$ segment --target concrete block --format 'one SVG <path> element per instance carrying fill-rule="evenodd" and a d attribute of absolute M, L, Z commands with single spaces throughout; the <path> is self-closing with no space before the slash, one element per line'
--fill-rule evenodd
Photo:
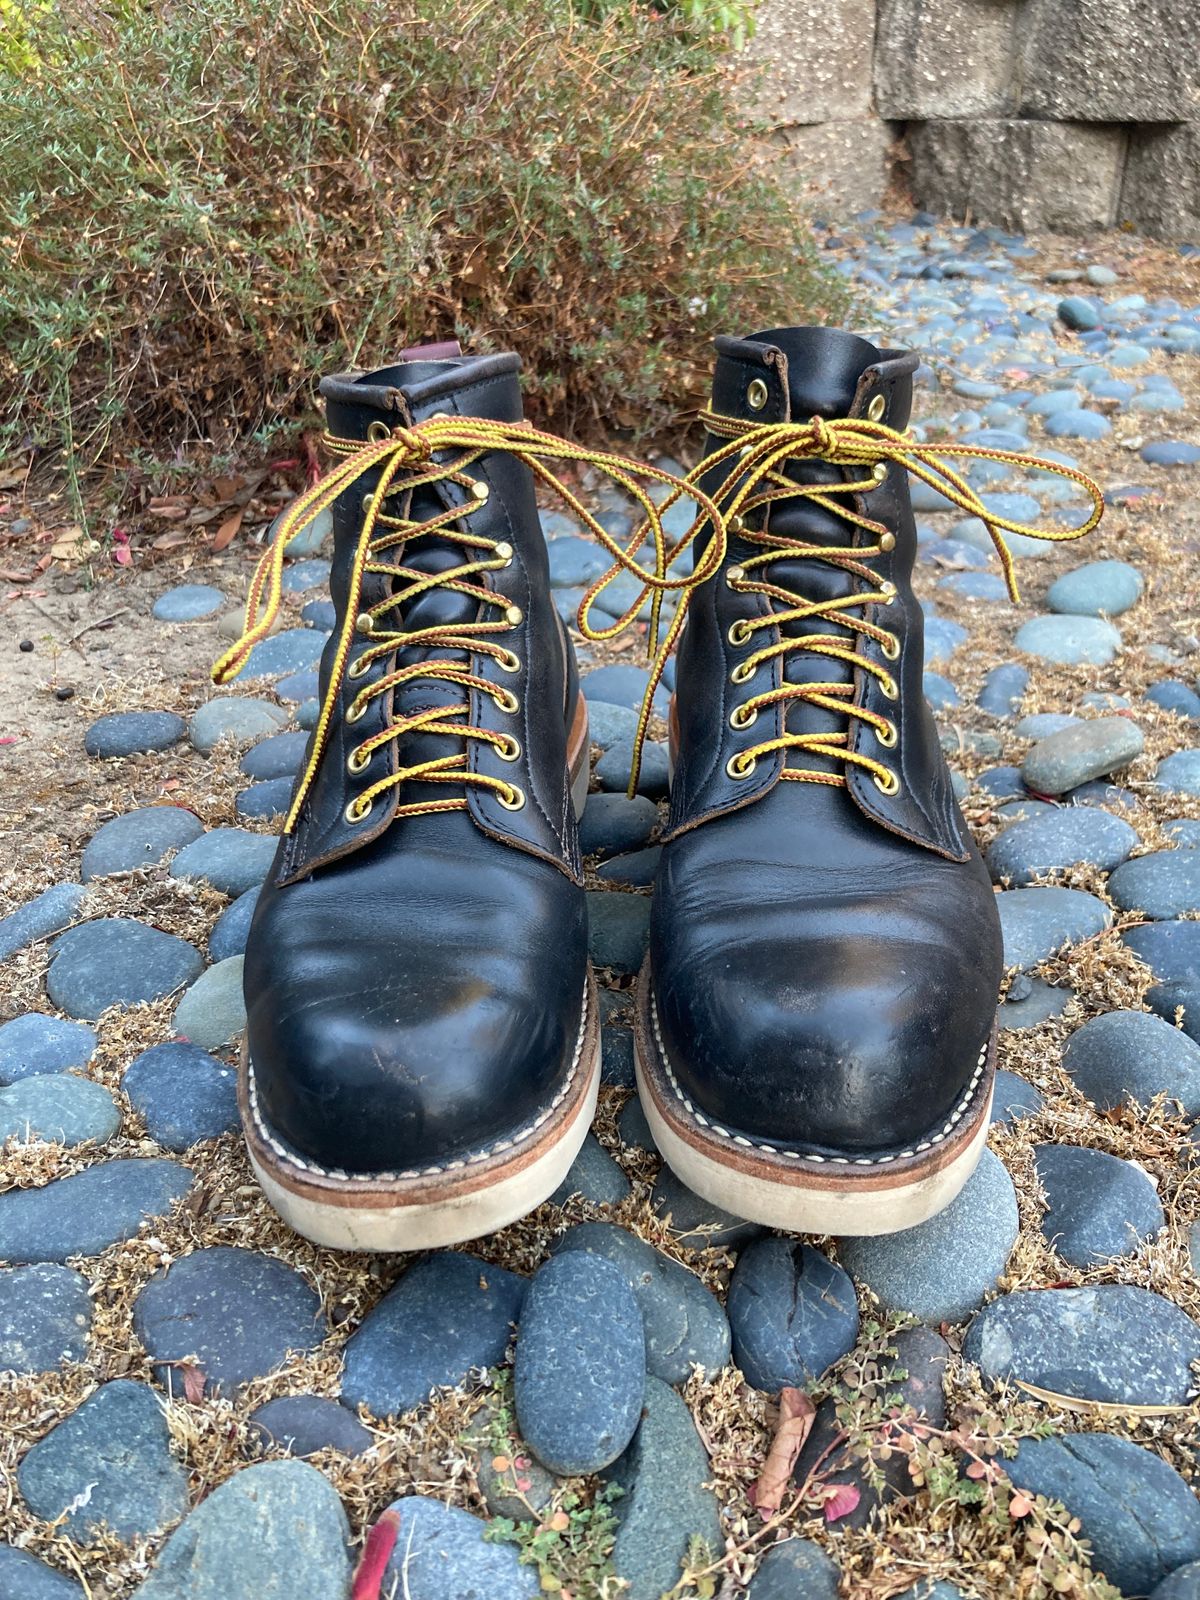
<path fill-rule="evenodd" d="M 1200 118 L 1200 49 L 1197 44 L 1195 0 L 1030 0 L 1022 12 L 1022 72 L 1016 115 L 1065 121 L 1108 122 L 1166 122 Z"/>
<path fill-rule="evenodd" d="M 1119 219 L 1154 237 L 1200 242 L 1200 119 L 1171 128 L 1132 128 L 1119 206 Z"/>
<path fill-rule="evenodd" d="M 750 70 L 749 108 L 774 127 L 869 117 L 872 109 L 872 58 L 875 33 L 875 0 L 765 0 L 755 11 L 755 32 L 744 48 L 743 61 Z"/>
<path fill-rule="evenodd" d="M 894 136 L 888 125 L 876 117 L 854 121 L 831 121 L 777 132 L 773 141 L 776 146 L 779 176 L 786 186 L 802 199 L 815 205 L 823 215 L 833 217 L 850 215 L 862 209 L 879 206 L 890 183 Z"/>
<path fill-rule="evenodd" d="M 929 121 L 907 130 L 911 158 L 910 179 L 914 202 L 932 211 L 1017 230 L 1046 229 L 1074 232 L 1111 226 L 1115 220 L 1126 141 L 1125 131 L 1117 127 L 1007 119 L 983 119 L 975 121 Z"/>
<path fill-rule="evenodd" d="M 1016 24 L 1021 8 L 1012 0 L 879 0 L 874 71 L 876 110 L 887 119 L 923 120 L 1005 116 L 1012 113 L 1016 97 L 1015 74 L 1018 46 Z"/>

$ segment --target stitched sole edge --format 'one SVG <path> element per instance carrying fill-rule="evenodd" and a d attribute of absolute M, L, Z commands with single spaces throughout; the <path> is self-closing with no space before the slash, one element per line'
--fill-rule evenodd
<path fill-rule="evenodd" d="M 756 1141 L 707 1118 L 684 1093 L 666 1057 L 659 1028 L 647 960 L 640 977 L 634 1052 L 639 1095 L 658 1149 L 680 1179 L 702 1197 L 745 1219 L 794 1232 L 863 1236 L 900 1232 L 939 1213 L 954 1199 L 976 1167 L 987 1141 L 994 1076 L 996 1027 L 973 1066 L 967 1089 L 947 1120 L 904 1151 L 852 1157 L 800 1152 L 766 1141 Z"/>
<path fill-rule="evenodd" d="M 552 1100 L 529 1124 L 478 1152 L 440 1165 L 381 1174 L 357 1174 L 310 1163 L 283 1143 L 263 1119 L 250 1062 L 243 1046 L 239 1078 L 239 1102 L 251 1165 L 270 1204 L 294 1230 L 318 1244 L 350 1250 L 399 1252 L 446 1246 L 479 1238 L 527 1214 L 554 1192 L 567 1173 L 590 1127 L 600 1081 L 600 1037 L 595 983 L 590 969 L 584 991 L 579 1033 L 568 1074 Z"/>

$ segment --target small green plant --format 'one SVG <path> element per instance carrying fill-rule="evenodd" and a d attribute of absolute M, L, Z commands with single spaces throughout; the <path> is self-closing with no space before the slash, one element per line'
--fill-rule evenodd
<path fill-rule="evenodd" d="M 617 1517 L 613 1508 L 623 1492 L 619 1485 L 611 1483 L 600 1486 L 590 1498 L 575 1488 L 564 1488 L 555 1498 L 554 1507 L 539 1521 L 517 1521 L 507 1518 L 493 1518 L 484 1537 L 493 1541 L 511 1543 L 519 1548 L 521 1562 L 537 1568 L 542 1591 L 570 1600 L 615 1600 L 622 1586 L 611 1570 L 611 1554 L 617 1531 Z"/>
<path fill-rule="evenodd" d="M 30 441 L 85 467 L 206 450 L 228 453 L 281 423 L 312 419 L 319 372 L 383 362 L 414 341 L 457 336 L 471 349 L 518 348 L 533 416 L 582 436 L 615 425 L 646 435 L 674 422 L 703 395 L 712 333 L 843 316 L 847 290 L 821 266 L 803 220 L 756 157 L 751 132 L 731 95 L 724 38 L 688 18 L 729 9 L 693 0 L 664 13 L 626 2 L 588 20 L 561 0 L 322 0 L 218 0 L 140 4 L 3 0 L 18 43 L 0 59 L 0 377 L 9 400 L 0 419 L 0 448 Z"/>

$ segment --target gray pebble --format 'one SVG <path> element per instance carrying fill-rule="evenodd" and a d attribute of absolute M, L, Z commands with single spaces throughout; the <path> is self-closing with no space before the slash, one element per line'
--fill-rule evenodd
<path fill-rule="evenodd" d="M 1098 618 L 1050 614 L 1031 618 L 1019 629 L 1014 642 L 1017 649 L 1042 660 L 1064 665 L 1108 665 L 1121 650 L 1121 634 L 1111 622 Z"/>
<path fill-rule="evenodd" d="M 84 1591 L 76 1581 L 43 1562 L 27 1552 L 10 1545 L 0 1544 L 0 1600 L 85 1600 Z"/>
<path fill-rule="evenodd" d="M 187 727 L 187 732 L 194 749 L 202 753 L 210 753 L 221 739 L 228 737 L 239 743 L 248 743 L 279 730 L 286 718 L 285 712 L 274 703 L 249 697 L 220 696 L 208 701 L 196 711 Z"/>
<path fill-rule="evenodd" d="M 237 955 L 218 962 L 204 971 L 183 995 L 174 1013 L 173 1026 L 177 1035 L 204 1050 L 218 1049 L 238 1039 L 244 1030 L 246 1021 L 243 981 L 244 956 Z"/>
<path fill-rule="evenodd" d="M 203 832 L 203 825 L 193 813 L 183 808 L 170 806 L 151 806 L 122 814 L 105 823 L 91 839 L 83 854 L 80 876 L 85 884 L 99 877 L 127 872 L 160 864 L 166 856 L 197 839 Z"/>
<path fill-rule="evenodd" d="M 278 842 L 272 837 L 233 827 L 219 827 L 208 832 L 180 851 L 171 864 L 170 875 L 178 879 L 206 882 L 219 891 L 235 897 L 262 883 L 271 867 Z"/>
<path fill-rule="evenodd" d="M 1105 560 L 1089 563 L 1064 574 L 1051 585 L 1046 602 L 1051 612 L 1092 617 L 1121 615 L 1138 602 L 1144 589 L 1144 580 L 1136 567 L 1120 560 Z"/>
<path fill-rule="evenodd" d="M 244 954 L 251 923 L 257 903 L 261 886 L 255 886 L 238 897 L 223 911 L 214 924 L 209 936 L 208 951 L 210 962 L 219 963 L 232 957 Z"/>
<path fill-rule="evenodd" d="M 747 1593 L 747 1600 L 837 1600 L 840 1593 L 840 1571 L 833 1561 L 815 1541 L 793 1537 L 771 1546 L 760 1561 Z"/>
<path fill-rule="evenodd" d="M 94 1054 L 98 1041 L 96 1032 L 82 1024 L 36 1013 L 26 1013 L 0 1025 L 0 1085 L 10 1085 L 24 1078 L 62 1072 L 86 1066 Z"/>
<path fill-rule="evenodd" d="M 1158 1017 L 1131 1010 L 1118 1010 L 1089 1020 L 1072 1035 L 1064 1049 L 1062 1063 L 1083 1094 L 1102 1111 L 1114 1109 L 1131 1099 L 1140 1106 L 1148 1106 L 1160 1092 L 1179 1103 L 1187 1117 L 1200 1116 L 1200 1047 L 1185 1034 Z"/>
<path fill-rule="evenodd" d="M 1121 910 L 1140 912 L 1151 920 L 1170 920 L 1200 912 L 1200 850 L 1186 848 L 1152 852 L 1128 861 L 1114 872 L 1108 883 L 1108 894 Z"/>
<path fill-rule="evenodd" d="M 1135 1254 L 1143 1242 L 1162 1228 L 1165 1217 L 1153 1182 L 1140 1167 L 1097 1150 L 1056 1144 L 1035 1146 L 1036 1170 L 1049 1204 L 1040 1226 L 1044 1236 L 1066 1263 L 1082 1269 Z"/>
<path fill-rule="evenodd" d="M 52 885 L 33 899 L 0 919 L 0 961 L 6 960 L 14 953 L 65 929 L 76 920 L 84 904 L 85 890 L 81 884 L 65 882 Z"/>
<path fill-rule="evenodd" d="M 152 614 L 156 620 L 171 623 L 185 623 L 204 619 L 217 613 L 225 603 L 225 597 L 221 591 L 209 585 L 195 584 L 183 584 L 168 590 L 157 599 L 152 608 Z"/>
<path fill-rule="evenodd" d="M 165 1042 L 143 1052 L 128 1067 L 120 1084 L 134 1109 L 144 1118 L 149 1136 L 166 1149 L 180 1153 L 199 1141 L 213 1138 L 238 1126 L 237 1072 L 191 1043 Z"/>
<path fill-rule="evenodd" d="M 986 861 L 994 881 L 1007 880 L 1017 887 L 1027 886 L 1034 877 L 1050 872 L 1060 872 L 1081 864 L 1090 864 L 1108 872 L 1120 865 L 1138 844 L 1138 835 L 1127 821 L 1096 809 L 1066 807 L 1017 823 L 1000 833 L 986 852 Z"/>
<path fill-rule="evenodd" d="M 807 1389 L 854 1346 L 860 1323 L 854 1287 L 848 1275 L 810 1246 L 785 1238 L 762 1238 L 746 1246 L 741 1253 L 730 1284 L 727 1306 L 733 1337 L 733 1358 L 751 1386 L 775 1395 L 786 1385 Z"/>
<path fill-rule="evenodd" d="M 1027 1116 L 1036 1114 L 1043 1106 L 1043 1098 L 1036 1087 L 1011 1072 L 1001 1069 L 996 1074 L 994 1095 L 990 1123 L 1009 1126 Z"/>
<path fill-rule="evenodd" d="M 746 1221 L 697 1195 L 678 1178 L 671 1168 L 664 1164 L 654 1185 L 652 1196 L 653 1207 L 670 1222 L 671 1230 L 679 1243 L 690 1249 L 718 1248 L 735 1251 L 751 1240 L 762 1236 L 766 1230 L 758 1224 Z"/>
<path fill-rule="evenodd" d="M 591 1203 L 599 1205 L 617 1205 L 631 1193 L 631 1186 L 620 1166 L 606 1151 L 593 1134 L 589 1132 L 564 1180 L 550 1197 L 551 1202 L 561 1205 L 572 1196 L 578 1194 Z"/>
<path fill-rule="evenodd" d="M 349 1457 L 358 1457 L 373 1446 L 372 1435 L 349 1409 L 336 1401 L 318 1395 L 282 1395 L 257 1408 L 249 1417 L 249 1427 L 263 1445 L 286 1449 L 293 1457 L 305 1457 L 327 1448 Z"/>
<path fill-rule="evenodd" d="M 53 959 L 46 977 L 46 990 L 52 1002 L 70 1016 L 92 1020 L 114 1005 L 133 1006 L 163 998 L 193 981 L 204 968 L 200 954 L 184 940 L 132 919 L 111 917 L 80 924 L 57 937 Z"/>
<path fill-rule="evenodd" d="M 308 744 L 308 735 L 302 732 L 289 731 L 268 736 L 247 750 L 240 760 L 239 770 L 256 782 L 293 776 L 303 762 Z"/>
<path fill-rule="evenodd" d="M 113 1137 L 120 1127 L 121 1115 L 113 1095 L 103 1085 L 70 1073 L 53 1073 L 26 1077 L 0 1091 L 0 1143 L 12 1137 L 21 1143 L 43 1141 L 72 1147 L 90 1139 L 100 1146 Z"/>
<path fill-rule="evenodd" d="M 401 1600 L 535 1600 L 542 1593 L 536 1566 L 522 1565 L 516 1546 L 487 1539 L 488 1525 L 469 1513 L 435 1500 L 407 1494 L 387 1508 L 397 1513 L 402 1531 L 385 1572 L 380 1594 Z M 312 1600 L 327 1600 L 327 1595 L 313 1592 Z"/>
<path fill-rule="evenodd" d="M 0 1371 L 22 1374 L 54 1371 L 67 1361 L 81 1362 L 86 1359 L 93 1312 L 88 1281 L 80 1274 L 61 1265 L 37 1264 L 0 1270 Z"/>
<path fill-rule="evenodd" d="M 168 1159 L 132 1158 L 101 1162 L 38 1187 L 0 1193 L 0 1258 L 16 1264 L 64 1260 L 76 1255 L 95 1255 L 117 1241 L 134 1237 L 145 1220 L 167 1213 L 172 1203 L 186 1192 L 192 1180 L 191 1171 Z"/>
<path fill-rule="evenodd" d="M 178 714 L 167 712 L 118 712 L 104 715 L 90 725 L 84 736 L 84 748 L 87 755 L 103 758 L 116 758 L 138 753 L 165 751 L 184 739 L 188 726 Z"/>
<path fill-rule="evenodd" d="M 623 975 L 634 974 L 639 970 L 648 943 L 650 910 L 650 898 L 641 894 L 599 890 L 586 892 L 589 926 L 589 952 L 594 965 Z"/>
<path fill-rule="evenodd" d="M 1038 741 L 1027 754 L 1022 766 L 1022 774 L 1027 787 L 1039 794 L 1062 795 L 1093 779 L 1104 777 L 1127 764 L 1141 753 L 1145 740 L 1137 725 L 1124 716 L 1108 716 L 1080 722 Z"/>
<path fill-rule="evenodd" d="M 302 627 L 282 630 L 262 640 L 253 647 L 246 659 L 241 676 L 243 682 L 251 682 L 257 679 L 278 677 L 313 667 L 320 658 L 325 642 L 324 634 L 308 627 Z"/>
<path fill-rule="evenodd" d="M 587 855 L 598 854 L 608 855 L 638 849 L 647 844 L 658 824 L 658 809 L 652 801 L 640 795 L 630 800 L 624 794 L 594 793 L 589 796 L 579 828 L 581 850 Z"/>
<path fill-rule="evenodd" d="M 1056 887 L 1030 887 L 1003 891 L 995 897 L 1002 928 L 1004 965 L 1024 971 L 1035 967 L 1064 948 L 1103 932 L 1112 924 L 1112 912 L 1102 901 L 1082 891 Z"/>

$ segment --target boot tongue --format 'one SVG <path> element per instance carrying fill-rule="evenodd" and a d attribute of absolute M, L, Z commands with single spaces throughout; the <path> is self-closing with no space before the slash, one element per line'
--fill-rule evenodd
<path fill-rule="evenodd" d="M 750 342 L 768 345 L 781 350 L 787 361 L 791 421 L 803 423 L 816 414 L 827 419 L 848 416 L 858 383 L 865 369 L 880 360 L 880 352 L 867 340 L 836 329 L 821 327 L 794 327 L 767 331 L 750 336 Z"/>

